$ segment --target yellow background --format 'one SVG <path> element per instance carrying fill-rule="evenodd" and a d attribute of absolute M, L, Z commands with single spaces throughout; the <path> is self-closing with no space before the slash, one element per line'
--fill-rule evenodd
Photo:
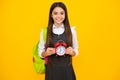
<path fill-rule="evenodd" d="M 79 56 L 73 58 L 73 63 L 77 79 L 78 80 L 120 80 L 120 27 L 120 1 L 118 0 L 60 0 L 63 1 L 66 5 L 68 10 L 69 16 L 68 14 L 71 26 L 76 26 L 76 28 L 79 44 Z M 36 74 L 33 70 L 32 55 L 33 46 L 36 44 L 39 39 L 41 28 L 47 26 L 48 22 L 48 16 L 50 5 L 55 1 L 59 1 L 57 0 L 4 0 L 0 0 L 0 80 L 44 80 L 44 75 L 40 75 Z"/>

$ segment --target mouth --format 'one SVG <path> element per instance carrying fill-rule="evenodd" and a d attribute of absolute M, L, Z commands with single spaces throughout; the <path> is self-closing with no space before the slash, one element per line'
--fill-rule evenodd
<path fill-rule="evenodd" d="M 56 19 L 56 21 L 62 21 L 62 19 Z"/>

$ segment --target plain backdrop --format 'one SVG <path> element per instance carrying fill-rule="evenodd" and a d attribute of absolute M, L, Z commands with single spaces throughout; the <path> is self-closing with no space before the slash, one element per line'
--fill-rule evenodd
<path fill-rule="evenodd" d="M 38 41 L 40 36 L 40 32 L 43 27 L 47 27 L 49 10 L 52 3 L 56 1 L 60 1 L 64 2 L 68 10 L 69 21 L 70 21 L 71 26 L 76 26 L 76 30 L 78 39 L 79 49 L 79 54 L 78 56 L 73 58 L 73 64 L 77 79 L 78 80 L 120 80 L 120 1 L 118 0 L 0 0 L 0 80 L 44 80 L 44 74 L 42 75 L 36 74 L 33 69 L 32 57 L 33 47 L 37 42 Z"/>

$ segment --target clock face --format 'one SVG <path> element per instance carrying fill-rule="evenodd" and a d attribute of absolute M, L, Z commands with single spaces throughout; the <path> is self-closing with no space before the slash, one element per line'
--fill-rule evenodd
<path fill-rule="evenodd" d="M 57 55 L 62 56 L 64 55 L 66 50 L 64 46 L 58 46 L 56 49 L 56 51 Z"/>

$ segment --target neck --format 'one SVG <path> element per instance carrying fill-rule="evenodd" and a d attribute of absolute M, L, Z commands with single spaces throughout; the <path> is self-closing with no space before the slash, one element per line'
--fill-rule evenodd
<path fill-rule="evenodd" d="M 59 28 L 62 24 L 63 23 L 59 24 L 56 24 L 54 23 L 55 26 Z"/>

